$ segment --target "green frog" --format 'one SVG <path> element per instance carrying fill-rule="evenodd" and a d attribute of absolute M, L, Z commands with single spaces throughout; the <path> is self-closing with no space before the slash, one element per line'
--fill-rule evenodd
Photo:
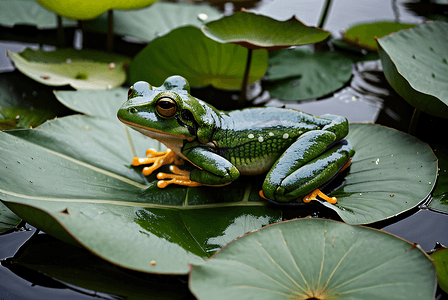
<path fill-rule="evenodd" d="M 148 176 L 162 165 L 169 164 L 170 173 L 157 173 L 158 187 L 163 189 L 170 184 L 189 186 L 223 186 L 237 180 L 240 175 L 255 175 L 267 173 L 259 195 L 274 202 L 308 202 L 318 197 L 334 204 L 338 200 L 322 193 L 319 188 L 348 166 L 355 152 L 349 141 L 342 139 L 348 134 L 349 126 L 346 118 L 334 115 L 314 116 L 294 109 L 267 107 L 251 108 L 229 111 L 219 111 L 212 106 L 190 95 L 190 87 L 188 81 L 180 76 L 171 76 L 159 87 L 155 87 L 146 82 L 140 81 L 130 87 L 127 100 L 119 110 L 117 115 L 120 121 L 143 134 L 163 143 L 168 149 L 162 153 L 149 148 L 144 158 L 135 157 L 131 164 L 135 166 L 144 165 L 143 174 Z M 197 168 L 187 172 L 177 167 L 186 160 Z"/>

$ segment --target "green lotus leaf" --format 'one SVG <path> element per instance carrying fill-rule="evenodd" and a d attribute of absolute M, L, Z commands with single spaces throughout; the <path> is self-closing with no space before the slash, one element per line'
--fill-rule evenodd
<path fill-rule="evenodd" d="M 149 82 L 154 85 L 162 85 L 165 79 L 172 75 L 180 75 L 187 78 L 191 86 L 198 87 L 210 85 L 222 89 L 237 90 L 241 88 L 248 50 L 243 47 L 232 44 L 222 44 L 205 37 L 199 29 L 191 26 L 177 28 L 166 35 L 154 40 L 139 53 L 131 63 L 129 73 L 129 79 L 131 83 L 142 80 Z M 265 74 L 268 63 L 268 55 L 266 50 L 257 50 L 253 52 L 249 78 L 249 84 L 259 79 Z"/>
<path fill-rule="evenodd" d="M 409 243 L 384 232 L 368 228 L 352 226 L 330 220 L 316 219 L 298 219 L 272 225 L 247 235 L 229 244 L 204 264 L 192 266 L 189 283 L 190 289 L 197 298 L 202 300 L 211 299 L 335 299 L 433 299 L 437 285 L 434 267 L 426 253 Z"/>
<path fill-rule="evenodd" d="M 2 203 L 0 201 L 0 233 L 2 233 L 10 229 L 15 227 L 20 223 L 21 219 L 9 209 Z"/>
<path fill-rule="evenodd" d="M 319 201 L 329 208 L 335 210 L 344 221 L 350 224 L 367 224 L 390 218 L 411 209 L 427 198 L 433 189 L 437 178 L 437 159 L 429 145 L 412 136 L 405 133 L 378 125 L 368 124 L 352 124 L 347 139 L 351 141 L 353 147 L 356 151 L 350 169 L 344 178 L 344 183 L 330 194 L 338 198 L 338 203 L 334 206 L 325 201 Z"/>
<path fill-rule="evenodd" d="M 447 247 L 442 249 L 437 250 L 429 256 L 433 259 L 435 267 L 436 268 L 438 281 L 440 288 L 446 292 L 448 292 L 448 251 Z"/>
<path fill-rule="evenodd" d="M 200 28 L 206 21 L 214 20 L 223 16 L 220 12 L 208 5 L 194 5 L 183 3 L 157 2 L 145 9 L 122 11 L 118 10 L 114 11 L 114 26 L 113 28 L 114 34 L 133 37 L 146 42 L 149 42 L 158 37 L 164 35 L 177 28 L 190 25 Z M 92 31 L 107 32 L 107 12 L 99 17 L 86 22 L 86 29 Z"/>
<path fill-rule="evenodd" d="M 52 29 L 57 28 L 57 17 L 55 13 L 51 12 L 44 8 L 35 1 L 33 0 L 2 0 L 0 3 L 0 24 L 4 26 L 25 25 L 34 25 L 39 29 Z M 76 26 L 78 22 L 64 18 L 62 20 L 63 26 Z"/>
<path fill-rule="evenodd" d="M 415 24 L 409 24 L 386 21 L 382 22 L 366 23 L 357 24 L 351 27 L 345 31 L 343 36 L 341 40 L 346 43 L 350 45 L 355 46 L 372 51 L 378 51 L 378 46 L 375 38 L 380 38 L 387 35 L 398 31 L 403 29 L 407 29 L 411 28 L 415 26 Z"/>
<path fill-rule="evenodd" d="M 337 90 L 345 85 L 351 77 L 352 73 L 353 56 L 339 51 L 334 51 L 314 52 L 310 47 L 300 47 L 292 49 L 287 49 L 269 52 L 269 64 L 265 84 L 266 89 L 269 91 L 272 97 L 290 101 L 313 99 L 324 96 Z"/>
<path fill-rule="evenodd" d="M 448 147 L 441 145 L 435 145 L 434 152 L 438 158 L 439 174 L 437 182 L 435 189 L 433 193 L 433 197 L 429 205 L 429 208 L 448 213 Z"/>
<path fill-rule="evenodd" d="M 328 192 L 337 197 L 338 205 L 331 205 L 324 201 L 320 203 L 337 212 L 345 222 L 352 224 L 368 224 L 389 218 L 411 209 L 423 201 L 432 190 L 437 176 L 437 159 L 429 146 L 416 138 L 396 130 L 377 125 L 367 124 L 351 124 L 348 138 L 356 151 L 351 167 L 341 178 L 344 182 L 336 181 L 328 187 Z M 87 91 L 63 91 L 56 93 L 58 99 L 73 109 L 91 115 L 115 118 L 114 110 L 120 107 L 120 98 L 125 99 L 125 90 L 121 89 L 121 96 L 111 91 L 99 91 L 95 94 L 87 95 Z M 256 189 L 260 188 L 261 182 L 255 181 Z M 100 108 L 114 105 L 114 109 Z M 76 107 L 70 104 L 76 101 Z M 103 167 L 108 167 L 106 161 Z M 143 143 L 141 148 L 146 148 Z M 104 93 L 103 98 L 100 93 Z"/>
<path fill-rule="evenodd" d="M 378 39 L 379 51 L 384 73 L 387 80 L 391 85 L 405 100 L 418 109 L 426 113 L 443 118 L 448 118 L 448 42 L 446 38 L 448 34 L 448 23 L 442 22 L 430 22 L 415 27 L 408 30 L 403 30 L 391 35 Z"/>
<path fill-rule="evenodd" d="M 91 19 L 97 17 L 106 11 L 113 9 L 126 10 L 144 8 L 156 2 L 158 0 L 132 0 L 124 1 L 116 0 L 112 1 L 108 0 L 97 0 L 93 1 L 87 0 L 35 0 L 44 7 L 64 17 L 77 20 L 82 20 Z"/>
<path fill-rule="evenodd" d="M 76 89 L 110 89 L 122 85 L 126 79 L 126 72 L 124 68 L 128 65 L 129 61 L 127 57 L 90 50 L 60 49 L 55 51 L 47 52 L 40 50 L 35 51 L 27 48 L 23 53 L 15 53 L 8 50 L 8 55 L 18 69 L 24 74 L 38 82 L 52 86 L 58 86 L 69 85 Z"/>
<path fill-rule="evenodd" d="M 13 265 L 27 268 L 45 274 L 45 275 L 71 285 L 96 292 L 105 293 L 118 296 L 117 299 L 141 299 L 151 295 L 151 299 L 182 299 L 189 294 L 188 287 L 176 278 L 168 278 L 157 275 L 141 274 L 127 272 L 101 259 L 84 249 L 54 239 L 46 235 L 39 234 L 33 237 L 31 241 L 23 245 L 14 257 L 10 261 Z"/>
<path fill-rule="evenodd" d="M 307 26 L 294 17 L 286 21 L 279 21 L 263 15 L 259 15 L 250 12 L 242 11 L 215 21 L 208 22 L 202 29 L 205 35 L 214 40 L 221 43 L 234 43 L 252 49 L 260 49 L 277 50 L 296 45 L 302 45 L 315 43 L 325 39 L 331 34 L 321 29 Z"/>
<path fill-rule="evenodd" d="M 244 180 L 222 188 L 185 188 L 176 186 L 163 189 L 157 187 L 155 174 L 148 177 L 143 176 L 140 168 L 130 168 L 131 159 L 137 154 L 144 155 L 145 149 L 150 147 L 162 150 L 159 143 L 127 128 L 116 119 L 75 115 L 47 122 L 35 129 L 15 130 L 0 133 L 0 149 L 3 158 L 2 163 L 9 168 L 1 168 L 0 197 L 10 209 L 27 222 L 52 235 L 70 243 L 79 244 L 106 260 L 123 267 L 147 272 L 184 274 L 189 271 L 188 263 L 198 263 L 235 238 L 265 225 L 281 220 L 281 212 L 275 208 L 268 207 L 258 196 L 258 188 Z"/>

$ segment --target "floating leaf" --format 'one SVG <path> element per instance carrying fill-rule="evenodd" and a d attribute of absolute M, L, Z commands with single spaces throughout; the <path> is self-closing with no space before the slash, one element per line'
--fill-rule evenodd
<path fill-rule="evenodd" d="M 442 22 L 433 22 L 423 24 L 407 30 L 403 30 L 389 36 L 378 39 L 380 57 L 383 65 L 383 70 L 388 81 L 391 85 L 405 100 L 418 109 L 426 113 L 443 118 L 448 118 L 448 43 L 446 37 L 448 34 L 448 23 Z"/>
<path fill-rule="evenodd" d="M 263 15 L 242 11 L 229 16 L 226 16 L 218 20 L 207 23 L 202 29 L 205 35 L 214 40 L 221 43 L 234 43 L 252 49 L 260 49 L 277 50 L 296 45 L 302 45 L 315 43 L 323 40 L 328 37 L 330 33 L 321 29 L 307 26 L 294 17 L 286 21 L 279 21 Z"/>
<path fill-rule="evenodd" d="M 79 115 L 49 121 L 34 130 L 17 130 L 0 133 L 0 150 L 4 155 L 3 163 L 11 172 L 1 168 L 0 196 L 14 212 L 29 223 L 58 238 L 73 243 L 79 243 L 100 257 L 124 267 L 141 271 L 161 273 L 188 273 L 188 263 L 198 263 L 235 238 L 247 232 L 280 220 L 280 211 L 266 206 L 258 196 L 258 189 L 243 180 L 222 188 L 195 188 L 173 187 L 162 189 L 157 188 L 155 174 L 144 178 L 140 168 L 131 168 L 130 163 L 134 155 L 143 153 L 147 147 L 162 148 L 159 143 L 127 128 L 117 120 Z"/>
<path fill-rule="evenodd" d="M 151 5 L 158 0 L 135 0 L 119 1 L 97 0 L 93 1 L 89 0 L 78 0 L 74 3 L 70 0 L 35 0 L 44 7 L 64 17 L 77 20 L 83 20 L 95 18 L 104 12 L 113 9 L 125 10 L 142 8 Z"/>
<path fill-rule="evenodd" d="M 438 158 L 439 174 L 437 182 L 435 189 L 433 193 L 433 197 L 429 205 L 430 208 L 444 212 L 448 213 L 448 147 L 441 145 L 435 145 L 434 152 Z"/>
<path fill-rule="evenodd" d="M 416 206 L 430 194 L 435 184 L 437 177 L 437 159 L 428 145 L 414 137 L 405 133 L 378 125 L 368 124 L 353 124 L 347 137 L 356 151 L 349 171 L 345 177 L 342 185 L 330 195 L 338 198 L 338 204 L 332 205 L 325 201 L 318 201 L 329 208 L 335 210 L 344 221 L 350 224 L 367 224 L 393 217 Z"/>
<path fill-rule="evenodd" d="M 16 70 L 14 72 L 0 73 L 0 130 L 22 128 L 36 127 L 48 119 L 52 119 L 57 116 L 63 116 L 71 112 L 55 100 L 51 88 L 42 85 L 25 76 Z"/>
<path fill-rule="evenodd" d="M 70 85 L 76 89 L 110 89 L 119 86 L 125 82 L 126 78 L 126 72 L 123 67 L 129 63 L 129 58 L 121 56 L 90 50 L 59 49 L 55 51 L 47 52 L 40 50 L 35 51 L 30 49 L 27 49 L 21 54 L 8 51 L 8 55 L 15 65 L 17 69 L 29 77 L 37 81 L 46 85 L 57 86 Z"/>
<path fill-rule="evenodd" d="M 378 46 L 375 38 L 380 38 L 387 35 L 398 31 L 403 29 L 407 29 L 411 28 L 415 26 L 415 24 L 409 24 L 386 21 L 381 22 L 369 23 L 363 23 L 352 26 L 346 31 L 345 31 L 343 36 L 342 41 L 350 45 L 355 46 L 372 51 L 378 51 Z"/>
<path fill-rule="evenodd" d="M 52 29 L 57 28 L 57 15 L 53 12 L 51 12 L 44 8 L 35 1 L 33 0 L 2 0 L 0 3 L 0 24 L 4 26 L 25 25 L 34 25 L 39 29 Z M 63 26 L 76 26 L 78 22 L 64 18 L 62 20 Z"/>
<path fill-rule="evenodd" d="M 231 243 L 217 253 L 212 259 L 201 265 L 193 265 L 190 277 L 190 289 L 200 300 L 211 299 L 362 299 L 433 299 L 436 287 L 436 277 L 434 268 L 428 256 L 418 248 L 405 241 L 383 232 L 363 227 L 357 227 L 333 221 L 320 219 L 300 219 L 275 224 L 249 234 Z"/>
<path fill-rule="evenodd" d="M 57 280 L 85 289 L 97 292 L 116 295 L 118 299 L 141 299 L 151 295 L 151 299 L 183 299 L 189 293 L 186 285 L 182 283 L 178 278 L 168 278 L 157 275 L 151 275 L 127 272 L 95 256 L 86 250 L 54 239 L 46 235 L 39 234 L 33 237 L 31 241 L 22 246 L 15 256 L 10 262 L 14 266 L 18 266 L 37 271 Z"/>
<path fill-rule="evenodd" d="M 142 80 L 149 82 L 154 85 L 161 85 L 167 77 L 174 75 L 180 75 L 187 78 L 191 86 L 198 87 L 210 85 L 223 89 L 237 89 L 241 88 L 248 50 L 238 45 L 218 43 L 204 36 L 200 30 L 191 26 L 176 29 L 164 36 L 154 40 L 135 57 L 130 66 L 129 81 L 133 83 Z M 249 84 L 261 78 L 266 72 L 268 61 L 267 50 L 257 50 L 253 52 L 249 78 Z"/>
<path fill-rule="evenodd" d="M 194 5 L 183 3 L 157 2 L 145 9 L 122 11 L 118 10 L 114 11 L 114 34 L 133 37 L 146 42 L 149 42 L 158 37 L 164 35 L 177 28 L 190 25 L 198 28 L 203 25 L 205 21 L 210 21 L 221 17 L 222 14 L 208 5 Z M 86 22 L 86 29 L 94 31 L 107 32 L 107 12 L 99 17 Z"/>
<path fill-rule="evenodd" d="M 12 228 L 17 226 L 20 222 L 22 220 L 16 215 L 2 203 L 0 201 L 0 233 L 2 233 Z"/>
<path fill-rule="evenodd" d="M 310 47 L 300 47 L 292 49 L 287 49 L 276 51 L 271 51 L 265 85 L 272 97 L 284 100 L 297 100 L 314 99 L 328 94 L 337 90 L 345 85 L 351 77 L 352 72 L 353 56 L 344 53 L 339 51 L 334 51 L 314 52 Z"/>
<path fill-rule="evenodd" d="M 431 259 L 435 260 L 434 261 L 435 269 L 436 267 L 438 281 L 440 288 L 446 292 L 448 292 L 448 251 L 447 247 L 442 249 L 436 250 L 435 252 L 431 254 Z"/>

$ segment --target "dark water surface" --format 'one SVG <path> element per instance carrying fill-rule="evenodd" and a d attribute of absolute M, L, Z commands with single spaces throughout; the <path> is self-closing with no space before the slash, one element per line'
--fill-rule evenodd
<path fill-rule="evenodd" d="M 286 105 L 316 115 L 329 113 L 346 116 L 351 123 L 362 122 L 370 122 L 386 125 L 406 132 L 414 109 L 393 91 L 385 80 L 381 68 L 381 61 L 372 61 L 354 65 L 354 76 L 350 83 L 330 97 L 321 100 Z M 44 233 L 37 233 L 35 228 L 23 223 L 21 229 L 0 235 L 0 300 L 29 299 L 122 299 L 122 297 L 84 289 L 49 277 L 40 272 L 15 263 L 15 258 L 20 257 L 27 248 L 43 238 Z M 373 225 L 413 243 L 418 243 L 426 251 L 433 249 L 437 242 L 448 246 L 448 215 L 429 210 L 424 205 L 394 218 Z M 401 22 L 417 23 L 423 20 L 407 12 L 403 7 L 403 1 L 379 0 L 375 1 L 367 0 L 339 0 L 333 2 L 325 28 L 338 37 L 341 30 L 354 23 L 378 20 L 394 20 L 398 18 Z M 316 26 L 325 0 L 309 0 L 293 1 L 276 0 L 248 4 L 244 7 L 253 7 L 260 12 L 283 20 L 288 19 L 294 14 L 307 25 Z M 0 72 L 7 72 L 15 69 L 6 57 L 6 49 L 19 51 L 28 45 L 5 41 L 0 42 Z M 437 140 L 438 134 L 432 134 L 435 128 L 425 128 L 423 124 L 419 137 L 429 143 L 433 142 L 432 137 Z M 282 106 L 283 103 L 274 99 L 260 99 L 270 106 Z M 229 12 L 238 8 L 238 4 L 219 4 L 219 6 Z M 441 125 L 435 129 L 439 130 L 448 129 L 444 121 L 438 121 Z M 445 294 L 439 292 L 436 299 L 448 299 Z M 178 299 L 195 299 L 187 293 Z M 51 242 L 53 238 L 48 236 L 44 238 Z M 40 46 L 34 44 L 35 49 Z"/>

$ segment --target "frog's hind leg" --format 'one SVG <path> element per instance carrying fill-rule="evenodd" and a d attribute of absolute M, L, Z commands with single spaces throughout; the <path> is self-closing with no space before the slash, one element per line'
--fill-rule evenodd
<path fill-rule="evenodd" d="M 146 176 L 150 175 L 157 169 L 163 165 L 174 163 L 174 164 L 178 165 L 183 163 L 183 160 L 177 156 L 173 150 L 169 149 L 165 151 L 159 152 L 151 148 L 146 151 L 146 157 L 142 158 L 138 157 L 134 157 L 132 164 L 134 166 L 147 165 L 152 164 L 143 168 L 142 173 Z"/>
<path fill-rule="evenodd" d="M 288 157 L 292 154 L 297 155 L 298 149 L 303 148 L 303 142 L 298 140 L 290 148 L 296 152 L 287 151 L 277 162 L 268 174 L 263 185 L 263 192 L 266 197 L 276 202 L 284 202 L 301 201 L 305 198 L 304 202 L 310 201 L 319 197 L 331 203 L 336 203 L 337 199 L 329 198 L 318 189 L 340 172 L 343 167 L 349 165 L 348 161 L 355 154 L 349 141 L 345 140 L 340 141 L 334 144 L 319 143 L 315 143 L 320 150 L 326 144 L 322 151 L 313 151 L 311 152 L 318 153 L 305 162 L 297 163 L 297 159 L 293 157 Z M 324 130 L 320 132 L 312 132 L 318 136 L 323 135 Z M 325 147 L 332 144 L 328 149 Z"/>

